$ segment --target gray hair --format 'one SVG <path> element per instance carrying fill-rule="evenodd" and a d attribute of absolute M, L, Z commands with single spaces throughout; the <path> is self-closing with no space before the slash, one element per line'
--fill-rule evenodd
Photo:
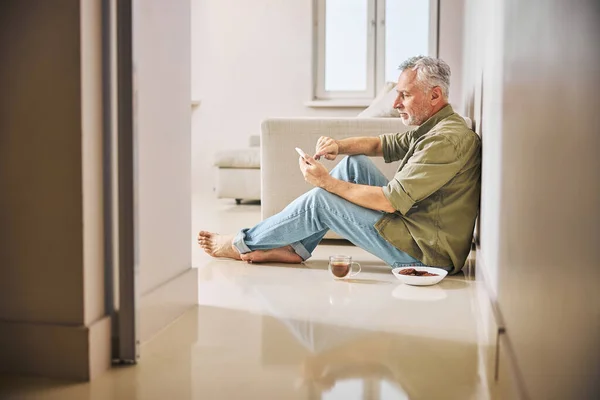
<path fill-rule="evenodd" d="M 440 59 L 421 55 L 406 59 L 398 68 L 401 72 L 407 69 L 411 69 L 417 72 L 417 80 L 428 88 L 432 88 L 438 85 L 441 89 L 443 95 L 447 100 L 449 93 L 451 70 L 447 63 Z"/>

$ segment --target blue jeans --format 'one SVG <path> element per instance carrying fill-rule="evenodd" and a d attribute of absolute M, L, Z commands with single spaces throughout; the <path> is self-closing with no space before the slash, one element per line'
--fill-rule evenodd
<path fill-rule="evenodd" d="M 303 260 L 307 260 L 317 245 L 329 229 L 337 233 L 357 246 L 371 253 L 393 267 L 404 265 L 424 265 L 416 259 L 393 246 L 378 233 L 374 226 L 383 215 L 383 212 L 362 207 L 320 188 L 314 188 L 296 199 L 279 213 L 264 220 L 252 228 L 241 230 L 234 239 L 233 244 L 241 254 L 257 250 L 263 250 L 283 247 L 290 245 Z M 329 173 L 335 178 L 354 183 L 382 187 L 387 185 L 388 180 L 367 156 L 350 156 L 345 158 Z"/>

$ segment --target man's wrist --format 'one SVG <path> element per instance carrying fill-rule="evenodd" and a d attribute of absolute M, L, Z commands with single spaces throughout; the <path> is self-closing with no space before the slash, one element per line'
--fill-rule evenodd
<path fill-rule="evenodd" d="M 335 188 L 335 185 L 337 180 L 330 175 L 328 175 L 322 182 L 320 186 L 323 189 L 329 192 L 333 193 Z"/>
<path fill-rule="evenodd" d="M 345 154 L 344 151 L 343 146 L 341 142 L 341 140 L 338 140 L 334 139 L 335 142 L 338 149 L 338 155 Z"/>

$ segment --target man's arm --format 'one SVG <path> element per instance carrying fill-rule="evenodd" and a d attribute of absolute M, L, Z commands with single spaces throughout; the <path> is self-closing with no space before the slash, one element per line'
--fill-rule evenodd
<path fill-rule="evenodd" d="M 315 186 L 322 188 L 347 200 L 363 207 L 379 211 L 392 212 L 396 211 L 390 202 L 383 193 L 383 187 L 370 186 L 351 183 L 332 177 L 324 166 L 313 158 L 307 155 L 299 158 L 299 165 L 306 181 Z"/>
<path fill-rule="evenodd" d="M 332 160 L 336 158 L 338 154 L 355 155 L 360 154 L 370 156 L 383 156 L 382 143 L 380 137 L 356 137 L 337 140 L 329 137 L 321 136 L 317 142 L 316 146 L 315 159 L 319 159 L 320 157 L 324 157 L 329 160 Z"/>
<path fill-rule="evenodd" d="M 370 156 L 381 156 L 383 155 L 381 139 L 378 137 L 355 137 L 337 140 L 339 150 L 337 154 L 354 155 L 360 154 Z"/>
<path fill-rule="evenodd" d="M 366 208 L 391 213 L 396 211 L 390 202 L 384 194 L 382 187 L 356 184 L 337 179 L 330 176 L 330 179 L 326 179 L 321 187 L 329 192 L 337 195 L 353 203 Z"/>

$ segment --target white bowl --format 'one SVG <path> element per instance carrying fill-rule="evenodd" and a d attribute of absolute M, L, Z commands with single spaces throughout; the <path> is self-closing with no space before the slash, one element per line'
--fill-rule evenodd
<path fill-rule="evenodd" d="M 426 286 L 433 285 L 438 283 L 446 277 L 448 272 L 445 270 L 440 268 L 426 267 L 417 266 L 415 267 L 398 267 L 392 269 L 392 273 L 402 282 L 408 285 L 419 286 Z M 417 276 L 403 275 L 399 273 L 400 271 L 411 268 L 412 268 L 418 271 L 424 271 L 437 274 L 437 276 Z"/>

